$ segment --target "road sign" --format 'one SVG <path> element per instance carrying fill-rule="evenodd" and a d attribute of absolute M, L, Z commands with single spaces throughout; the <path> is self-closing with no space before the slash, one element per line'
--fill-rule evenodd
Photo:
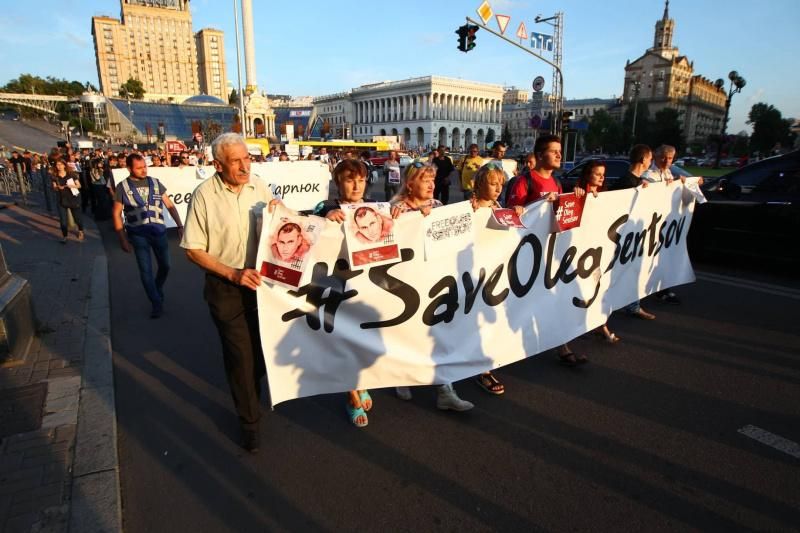
<path fill-rule="evenodd" d="M 533 90 L 537 92 L 541 91 L 545 85 L 545 81 L 543 77 L 541 76 L 537 76 L 533 81 L 532 86 Z"/>
<path fill-rule="evenodd" d="M 484 0 L 481 4 L 476 11 L 482 20 L 484 25 L 486 25 L 493 15 L 493 11 L 488 1 Z"/>
<path fill-rule="evenodd" d="M 535 114 L 531 117 L 530 122 L 530 127 L 534 129 L 539 129 L 541 125 L 542 121 L 542 117 L 537 114 Z"/>
<path fill-rule="evenodd" d="M 531 47 L 535 49 L 540 49 L 545 51 L 553 52 L 553 36 L 551 35 L 540 33 L 535 32 L 531 32 Z"/>
<path fill-rule="evenodd" d="M 528 39 L 528 34 L 524 22 L 521 22 L 517 30 L 516 35 L 519 39 L 526 40 Z"/>
<path fill-rule="evenodd" d="M 495 16 L 502 36 L 503 35 L 510 20 L 510 16 L 498 14 Z"/>

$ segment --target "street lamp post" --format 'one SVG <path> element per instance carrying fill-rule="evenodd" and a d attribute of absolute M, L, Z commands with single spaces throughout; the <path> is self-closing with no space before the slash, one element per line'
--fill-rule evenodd
<path fill-rule="evenodd" d="M 729 117 L 729 113 L 732 97 L 735 94 L 741 92 L 742 88 L 746 85 L 746 80 L 734 70 L 729 73 L 728 77 L 730 81 L 730 85 L 725 105 L 725 112 L 720 135 L 717 147 L 717 151 L 714 168 L 719 168 L 723 140 L 726 134 L 727 124 Z M 720 78 L 714 84 L 718 89 L 722 89 L 724 85 L 724 80 Z"/>
<path fill-rule="evenodd" d="M 636 144 L 635 143 L 635 134 L 637 119 L 638 103 L 638 99 L 641 87 L 641 80 L 635 79 L 631 82 L 631 85 L 634 93 L 633 102 L 634 110 L 633 114 L 632 127 L 632 143 Z"/>

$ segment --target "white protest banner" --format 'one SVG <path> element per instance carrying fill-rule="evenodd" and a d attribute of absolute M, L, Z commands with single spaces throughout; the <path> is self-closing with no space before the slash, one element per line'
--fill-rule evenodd
<path fill-rule="evenodd" d="M 683 201 L 683 186 L 678 182 L 670 186 L 607 192 L 586 199 L 581 227 L 552 234 L 553 210 L 549 202 L 537 202 L 522 216 L 526 228 L 493 229 L 486 226 L 492 211 L 480 208 L 474 215 L 475 237 L 469 245 L 425 261 L 419 235 L 423 230 L 421 213 L 408 213 L 396 220 L 395 231 L 401 250 L 401 262 L 368 269 L 351 268 L 344 255 L 342 226 L 327 222 L 317 244 L 309 282 L 292 291 L 265 283 L 258 290 L 259 318 L 269 386 L 273 404 L 300 397 L 358 389 L 452 382 L 518 361 L 564 343 L 604 323 L 611 311 L 658 290 L 695 280 L 685 247 L 694 203 Z"/>
<path fill-rule="evenodd" d="M 275 196 L 279 196 L 287 207 L 294 210 L 311 210 L 321 201 L 328 199 L 330 180 L 330 172 L 327 165 L 318 161 L 251 163 L 251 176 L 262 179 L 269 184 Z M 188 166 L 183 168 L 173 167 L 148 167 L 148 175 L 160 180 L 167 190 L 167 194 L 175 205 L 182 220 L 184 220 L 195 188 L 205 179 L 212 177 L 215 173 L 215 168 L 211 166 L 194 167 Z M 113 169 L 114 181 L 118 184 L 129 176 L 127 168 Z M 165 221 L 168 228 L 177 226 L 165 210 Z"/>

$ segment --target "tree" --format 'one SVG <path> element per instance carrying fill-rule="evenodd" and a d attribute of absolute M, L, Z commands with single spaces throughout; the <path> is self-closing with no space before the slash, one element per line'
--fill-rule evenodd
<path fill-rule="evenodd" d="M 623 139 L 628 146 L 645 142 L 649 139 L 651 122 L 649 112 L 649 106 L 644 101 L 638 101 L 636 105 L 636 116 L 635 129 L 633 120 L 634 116 L 634 106 L 628 106 L 623 117 Z"/>
<path fill-rule="evenodd" d="M 223 131 L 222 125 L 212 119 L 208 119 L 203 122 L 202 127 L 202 132 L 203 138 L 206 143 L 210 143 L 214 139 L 220 135 Z"/>
<path fill-rule="evenodd" d="M 759 152 L 763 154 L 768 154 L 779 147 L 792 147 L 795 134 L 791 132 L 792 119 L 783 119 L 781 112 L 773 106 L 765 103 L 756 103 L 750 110 L 747 123 L 753 125 L 753 132 L 750 139 L 750 150 Z"/>
<path fill-rule="evenodd" d="M 83 83 L 75 80 L 71 81 L 64 79 L 60 79 L 50 76 L 43 78 L 29 74 L 21 74 L 18 78 L 13 79 L 0 89 L 1 92 L 52 95 L 75 96 L 81 95 L 86 89 Z"/>
<path fill-rule="evenodd" d="M 142 81 L 131 78 L 129 78 L 125 83 L 121 85 L 119 90 L 121 98 L 127 98 L 139 100 L 143 98 L 145 93 Z"/>
<path fill-rule="evenodd" d="M 674 146 L 678 152 L 682 152 L 685 145 L 685 140 L 682 134 L 682 129 L 677 110 L 670 108 L 664 108 L 655 113 L 655 119 L 651 125 L 648 139 L 650 146 L 655 147 L 665 144 Z"/>
<path fill-rule="evenodd" d="M 506 146 L 511 147 L 513 143 L 513 141 L 512 136 L 508 127 L 508 125 L 504 125 L 501 135 L 501 139 L 500 139 Z"/>
<path fill-rule="evenodd" d="M 595 112 L 590 121 L 585 137 L 586 149 L 592 152 L 598 152 L 613 153 L 625 151 L 627 146 L 622 137 L 622 125 L 615 121 L 606 110 L 601 109 Z"/>
<path fill-rule="evenodd" d="M 231 92 L 228 99 L 229 105 L 233 105 L 238 106 L 239 104 L 239 96 L 237 91 L 234 87 Z"/>

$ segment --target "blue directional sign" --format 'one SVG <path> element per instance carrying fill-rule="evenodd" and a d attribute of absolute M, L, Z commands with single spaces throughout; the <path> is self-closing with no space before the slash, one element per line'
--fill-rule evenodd
<path fill-rule="evenodd" d="M 531 47 L 535 49 L 539 49 L 544 51 L 553 52 L 553 36 L 551 35 L 541 33 L 531 32 Z"/>

